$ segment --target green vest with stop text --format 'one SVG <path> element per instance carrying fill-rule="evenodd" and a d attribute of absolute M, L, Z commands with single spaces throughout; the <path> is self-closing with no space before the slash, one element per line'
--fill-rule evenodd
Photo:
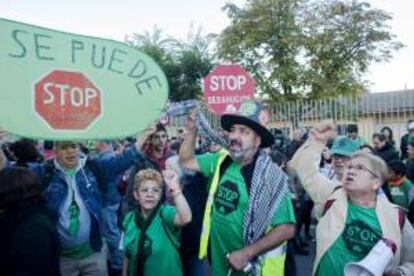
<path fill-rule="evenodd" d="M 219 183 L 222 178 L 219 171 L 221 165 L 228 155 L 227 151 L 223 150 L 218 153 L 217 160 L 210 184 L 209 192 L 205 210 L 204 212 L 203 225 L 200 241 L 200 245 L 199 258 L 201 259 L 206 257 L 209 244 L 209 239 L 211 230 L 213 205 L 215 204 L 216 196 L 216 192 L 223 183 Z M 286 243 L 283 243 L 282 245 L 259 256 L 260 270 L 260 275 L 283 275 L 284 271 L 284 266 L 286 255 Z M 288 209 L 288 204 L 284 203 L 282 209 Z M 249 198 L 246 190 L 244 198 Z M 270 225 L 267 231 L 273 229 Z M 223 271 L 217 272 L 221 275 Z M 212 259 L 217 259 L 213 255 Z M 237 273 L 231 274 L 232 275 L 238 275 Z M 213 250 L 211 254 L 214 254 Z M 240 233 L 241 237 L 242 233 Z M 284 201 L 287 202 L 291 201 Z"/>

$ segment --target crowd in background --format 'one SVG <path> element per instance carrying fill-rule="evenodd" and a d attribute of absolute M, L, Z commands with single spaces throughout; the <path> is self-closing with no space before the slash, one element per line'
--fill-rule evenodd
<path fill-rule="evenodd" d="M 207 188 L 208 179 L 201 174 L 183 169 L 178 164 L 178 154 L 186 133 L 185 129 L 178 129 L 172 136 L 163 125 L 158 124 L 142 137 L 119 140 L 108 140 L 80 143 L 64 143 L 23 139 L 3 144 L 2 148 L 9 164 L 0 173 L 0 205 L 1 269 L 9 273 L 3 275 L 58 275 L 59 271 L 64 275 L 73 275 L 74 267 L 81 267 L 85 274 L 96 269 L 112 275 L 121 275 L 124 265 L 128 275 L 143 275 L 143 271 L 138 271 L 149 255 L 142 254 L 136 258 L 138 264 L 125 264 L 124 260 L 140 254 L 125 241 L 137 231 L 134 227 L 137 214 L 131 213 L 140 202 L 140 188 L 145 187 L 144 193 L 155 193 L 160 198 L 144 203 L 162 213 L 159 223 L 160 227 L 167 227 L 166 233 L 159 245 L 170 251 L 179 264 L 164 264 L 166 270 L 153 265 L 152 275 L 159 275 L 168 270 L 174 275 L 180 275 L 181 269 L 184 275 L 208 275 L 208 263 L 198 258 L 203 212 L 208 193 Z M 414 121 L 409 121 L 407 127 L 407 133 L 402 137 L 394 137 L 392 128 L 384 127 L 369 140 L 359 136 L 357 125 L 348 125 L 346 136 L 329 141 L 322 154 L 318 170 L 329 179 L 340 177 L 333 171 L 344 165 L 353 153 L 360 149 L 378 156 L 388 165 L 389 175 L 381 189 L 390 201 L 400 206 L 407 214 L 408 219 L 414 224 Z M 87 160 L 95 160 L 99 166 L 82 159 L 97 182 L 98 191 L 87 191 L 92 209 L 98 208 L 93 193 L 99 194 L 102 217 L 85 215 L 84 208 L 75 197 L 84 191 L 73 191 L 73 202 L 63 203 L 71 213 L 78 213 L 79 221 L 72 226 L 72 218 L 50 213 L 46 207 L 59 201 L 59 190 L 44 192 L 51 181 L 58 182 L 60 178 L 69 179 L 89 179 L 92 175 L 78 176 L 76 169 L 62 174 L 47 169 L 63 151 L 67 152 L 77 148 Z M 296 219 L 296 235 L 289 242 L 286 263 L 286 275 L 295 275 L 294 254 L 309 255 L 309 243 L 316 242 L 310 226 L 315 222 L 312 215 L 313 202 L 296 175 L 289 174 L 289 183 Z M 295 129 L 291 140 L 281 135 L 276 137 L 276 143 L 268 151 L 273 161 L 287 172 L 287 164 L 308 138 L 308 130 L 304 128 Z M 203 137 L 199 137 L 196 153 L 219 152 L 222 146 L 204 141 Z M 139 236 L 138 249 L 145 251 L 145 241 L 158 242 L 147 238 L 157 230 L 153 229 Z M 80 241 L 73 246 L 72 231 L 85 234 L 83 241 L 90 241 L 90 248 Z M 162 173 L 166 170 L 176 172 L 179 186 L 175 186 L 174 180 L 167 181 Z M 62 248 L 68 259 L 75 257 L 80 261 L 63 263 L 58 257 Z M 92 249 L 105 247 L 108 253 L 105 257 L 95 256 Z M 93 267 L 85 257 L 100 258 L 101 267 Z M 59 242 L 58 235 L 66 237 L 67 244 Z M 70 164 L 75 157 L 68 154 L 65 160 Z M 35 248 L 44 248 L 43 255 L 36 254 Z M 189 220 L 186 211 L 187 203 L 191 212 Z M 396 148 L 396 139 L 400 139 L 400 148 Z M 164 183 L 173 188 L 165 190 Z M 176 231 L 177 227 L 181 228 L 181 236 Z M 101 224 L 101 230 L 96 229 L 96 224 Z M 95 240 L 87 235 L 96 235 Z M 92 225 L 89 230 L 85 222 Z M 177 206 L 173 210 L 168 206 Z M 13 211 L 3 213 L 5 209 Z M 62 273 L 62 266 L 67 272 Z M 180 198 L 182 190 L 184 197 Z M 32 273 L 22 273 L 28 270 Z M 56 222 L 59 226 L 54 228 Z"/>

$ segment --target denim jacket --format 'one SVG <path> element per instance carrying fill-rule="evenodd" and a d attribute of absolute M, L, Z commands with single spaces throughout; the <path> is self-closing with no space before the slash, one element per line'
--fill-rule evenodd
<path fill-rule="evenodd" d="M 119 191 L 119 187 L 118 186 L 121 180 L 122 176 L 125 171 L 125 170 L 113 178 L 110 179 L 111 183 L 103 183 L 105 184 L 100 187 L 100 190 L 102 206 L 105 207 L 117 204 L 121 203 L 122 197 Z M 118 155 L 115 152 L 111 151 L 106 151 L 108 152 L 101 153 L 99 156 L 99 160 L 101 160 L 104 162 L 109 159 L 111 159 Z M 140 163 L 143 160 L 139 160 Z"/>
<path fill-rule="evenodd" d="M 101 231 L 101 221 L 102 221 L 100 192 L 98 188 L 98 184 L 94 174 L 87 168 L 83 167 L 75 173 L 76 182 L 81 196 L 90 214 L 91 222 L 90 245 L 96 251 L 100 251 L 102 246 Z M 100 170 L 103 174 L 103 182 L 109 185 L 116 183 L 114 179 L 118 177 L 120 173 L 128 169 L 134 162 L 138 162 L 143 159 L 142 154 L 136 150 L 134 146 L 126 150 L 121 154 L 112 158 L 98 159 Z M 68 185 L 66 182 L 65 177 L 62 171 L 55 168 L 55 172 L 50 183 L 42 183 L 45 187 L 43 194 L 49 209 L 57 216 L 59 215 L 59 210 L 68 194 Z M 42 180 L 45 172 L 45 164 L 40 165 L 34 165 L 32 168 Z"/>

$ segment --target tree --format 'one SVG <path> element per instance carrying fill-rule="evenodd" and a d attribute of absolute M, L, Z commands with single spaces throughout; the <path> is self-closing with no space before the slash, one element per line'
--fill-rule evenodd
<path fill-rule="evenodd" d="M 178 49 L 176 53 L 176 58 L 180 67 L 181 73 L 181 81 L 179 91 L 174 100 L 176 101 L 199 98 L 201 96 L 202 92 L 201 80 L 212 70 L 214 63 L 215 57 L 211 48 L 217 36 L 213 34 L 204 35 L 201 26 L 196 31 L 192 25 L 185 41 L 178 44 Z"/>
<path fill-rule="evenodd" d="M 390 33 L 386 22 L 392 19 L 390 15 L 380 9 L 372 9 L 368 3 L 355 1 L 343 1 L 335 0 L 322 5 L 315 3 L 309 4 L 303 17 L 303 26 L 304 44 L 309 60 L 307 74 L 307 83 L 311 88 L 310 95 L 315 98 L 323 96 L 332 96 L 336 94 L 356 94 L 364 90 L 365 83 L 362 77 L 372 62 L 385 62 L 391 59 L 393 51 L 402 47 L 401 43 L 394 41 L 395 36 Z"/>
<path fill-rule="evenodd" d="M 351 0 L 334 0 L 330 1 L 312 0 L 248 0 L 244 7 L 240 8 L 233 4 L 228 4 L 223 7 L 231 20 L 231 24 L 220 34 L 218 47 L 219 55 L 222 59 L 241 63 L 253 74 L 256 80 L 259 92 L 270 101 L 285 99 L 296 99 L 304 96 L 312 98 L 326 97 L 341 94 L 355 94 L 361 92 L 365 86 L 363 75 L 372 62 L 386 61 L 390 59 L 392 51 L 397 50 L 402 46 L 389 31 L 387 23 L 391 18 L 388 14 L 381 10 L 371 8 L 369 4 Z"/>
<path fill-rule="evenodd" d="M 144 32 L 144 34 L 133 34 L 132 40 L 126 41 L 150 56 L 158 63 L 166 75 L 170 87 L 169 100 L 174 101 L 179 101 L 197 98 L 201 95 L 202 90 L 201 83 L 201 79 L 210 72 L 213 66 L 214 57 L 211 53 L 212 51 L 211 47 L 216 35 L 210 34 L 204 35 L 200 27 L 195 32 L 192 25 L 185 41 L 182 41 L 163 35 L 162 30 L 156 27 L 150 32 Z"/>
<path fill-rule="evenodd" d="M 282 94 L 289 98 L 294 96 L 294 92 L 295 84 L 299 78 L 300 74 L 300 68 L 297 58 L 299 53 L 300 29 L 295 20 L 295 14 L 299 1 L 273 0 L 261 0 L 259 1 L 248 1 L 244 9 L 240 8 L 233 4 L 227 4 L 224 8 L 231 20 L 231 25 L 224 30 L 220 35 L 218 49 L 221 58 L 235 62 L 241 63 L 246 69 L 252 73 L 259 88 L 259 92 L 271 98 Z"/>
<path fill-rule="evenodd" d="M 153 58 L 156 63 L 160 66 L 166 76 L 170 90 L 169 93 L 169 100 L 174 99 L 175 95 L 179 94 L 179 90 L 181 73 L 179 64 L 176 62 L 172 53 L 177 45 L 178 44 L 177 40 L 163 34 L 162 30 L 155 25 L 152 32 L 145 31 L 144 34 L 133 33 L 131 39 L 126 39 L 127 43 L 137 48 L 148 55 Z"/>

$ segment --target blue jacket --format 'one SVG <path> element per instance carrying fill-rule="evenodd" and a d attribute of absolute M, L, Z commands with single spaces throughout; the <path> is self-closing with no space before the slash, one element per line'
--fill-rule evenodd
<path fill-rule="evenodd" d="M 96 251 L 100 251 L 102 246 L 101 233 L 101 221 L 102 221 L 100 192 L 98 187 L 98 183 L 93 173 L 88 168 L 84 167 L 76 173 L 76 182 L 81 196 L 90 214 L 91 222 L 90 245 Z M 142 154 L 136 151 L 134 146 L 126 150 L 122 154 L 111 158 L 99 159 L 97 160 L 105 185 L 110 185 L 114 183 L 119 174 L 129 168 L 133 163 L 143 159 Z M 59 209 L 66 198 L 68 194 L 68 187 L 63 172 L 55 168 L 55 172 L 49 184 L 43 183 L 45 185 L 44 196 L 48 207 L 57 217 L 59 214 Z M 34 165 L 32 168 L 42 180 L 45 172 L 45 164 L 40 165 Z"/>
<path fill-rule="evenodd" d="M 119 187 L 118 187 L 121 180 L 122 176 L 125 171 L 126 170 L 124 170 L 114 178 L 110 178 L 110 183 L 104 183 L 104 185 L 101 185 L 100 189 L 102 204 L 103 208 L 104 207 L 113 205 L 121 203 L 122 197 L 119 191 Z M 110 160 L 118 155 L 112 151 L 107 151 L 105 152 L 100 154 L 99 156 L 99 160 L 106 162 L 106 160 Z M 138 161 L 141 162 L 141 160 Z"/>

